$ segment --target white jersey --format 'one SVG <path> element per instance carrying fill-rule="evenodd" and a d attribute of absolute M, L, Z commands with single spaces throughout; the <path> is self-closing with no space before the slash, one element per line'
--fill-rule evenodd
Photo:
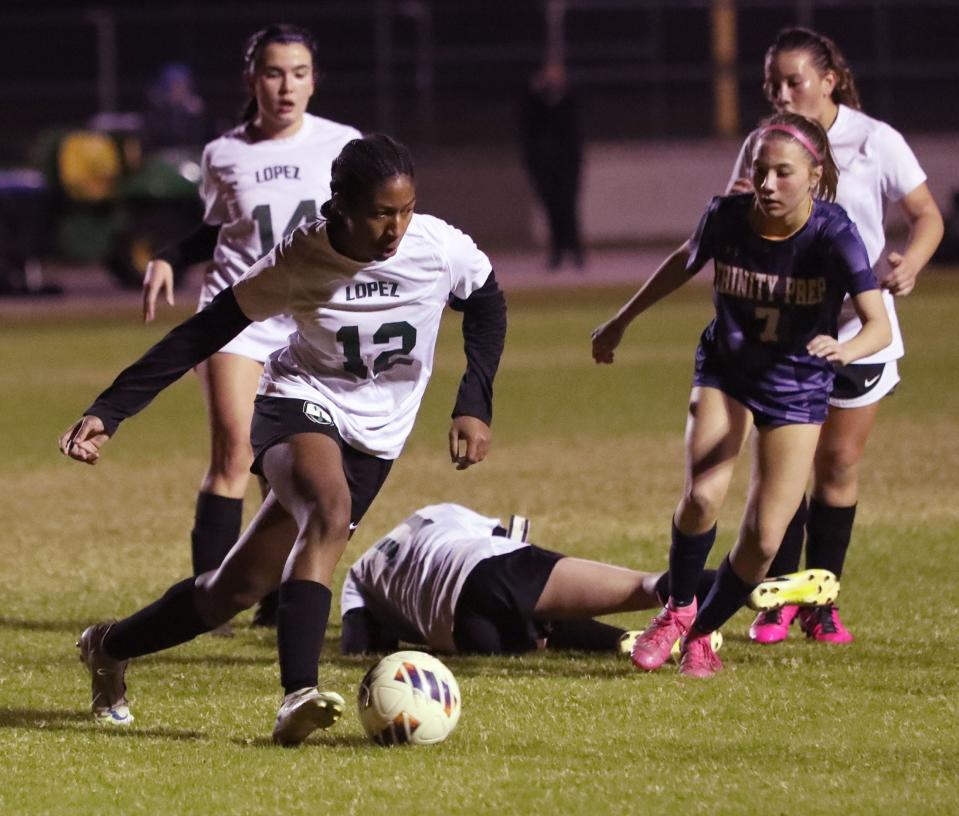
<path fill-rule="evenodd" d="M 432 369 L 434 351 L 442 313 L 451 294 L 464 299 L 486 282 L 491 271 L 490 261 L 467 235 L 438 218 L 415 213 L 395 255 L 383 261 L 359 262 L 339 254 L 329 243 L 326 220 L 300 227 L 248 271 L 233 287 L 237 302 L 245 314 L 255 322 L 280 314 L 291 314 L 297 326 L 288 346 L 271 355 L 260 382 L 258 394 L 306 400 L 316 405 L 314 416 L 331 419 L 344 440 L 355 449 L 387 460 L 398 457 L 411 430 Z"/>
<path fill-rule="evenodd" d="M 330 196 L 331 163 L 348 141 L 362 136 L 357 129 L 305 113 L 301 128 L 288 138 L 251 141 L 247 125 L 241 125 L 208 144 L 202 153 L 200 194 L 205 207 L 204 222 L 221 228 L 212 264 L 204 279 L 199 305 L 202 309 L 221 290 L 231 285 L 286 235 L 302 224 L 316 221 L 320 207 Z M 222 349 L 264 362 L 273 351 L 284 346 L 295 327 L 290 317 L 280 316 L 250 327 Z"/>
<path fill-rule="evenodd" d="M 474 568 L 483 560 L 517 550 L 528 545 L 502 536 L 493 536 L 493 529 L 501 523 L 499 519 L 485 517 L 463 506 L 448 503 L 424 507 L 416 512 L 378 541 L 357 560 L 347 574 L 341 596 L 341 614 L 366 606 L 377 617 L 388 621 L 403 638 L 425 643 L 436 650 L 454 652 L 453 628 L 456 604 L 465 581 Z"/>
<path fill-rule="evenodd" d="M 840 173 L 836 200 L 846 211 L 859 230 L 871 263 L 880 281 L 887 270 L 877 267 L 882 258 L 885 241 L 884 223 L 886 202 L 897 202 L 926 181 L 926 176 L 912 151 L 900 133 L 889 125 L 841 104 L 837 116 L 828 132 L 829 142 Z M 895 309 L 894 297 L 886 290 L 881 290 L 892 328 L 892 341 L 886 348 L 855 362 L 859 364 L 886 362 L 903 357 L 904 347 Z M 843 306 L 839 324 L 839 340 L 844 342 L 859 332 L 861 324 L 848 297 Z M 737 179 L 749 175 L 746 151 L 751 135 L 740 152 L 730 184 Z"/>

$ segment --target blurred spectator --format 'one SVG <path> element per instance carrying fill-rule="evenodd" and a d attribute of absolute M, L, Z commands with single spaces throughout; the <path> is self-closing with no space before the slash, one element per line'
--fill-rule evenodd
<path fill-rule="evenodd" d="M 578 103 L 568 87 L 565 69 L 561 62 L 549 61 L 532 76 L 521 110 L 521 124 L 525 162 L 534 188 L 547 214 L 550 234 L 549 266 L 557 270 L 567 252 L 578 269 L 584 266 L 577 211 L 582 153 Z"/>
<path fill-rule="evenodd" d="M 162 67 L 148 91 L 148 105 L 143 117 L 143 130 L 145 146 L 149 151 L 180 147 L 201 147 L 209 138 L 205 104 L 195 90 L 193 74 L 189 67 L 181 63 L 170 63 Z"/>

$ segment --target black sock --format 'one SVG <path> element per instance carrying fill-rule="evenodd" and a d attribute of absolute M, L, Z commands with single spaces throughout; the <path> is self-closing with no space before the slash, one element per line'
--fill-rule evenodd
<path fill-rule="evenodd" d="M 174 585 L 158 600 L 130 616 L 114 624 L 103 639 L 103 649 L 114 659 L 121 660 L 157 652 L 188 641 L 212 629 L 203 621 L 196 610 L 194 599 L 195 578 L 191 577 Z"/>
<path fill-rule="evenodd" d="M 195 576 L 217 568 L 239 537 L 242 523 L 243 500 L 225 497 L 201 491 L 197 498 L 194 527 L 191 534 L 193 568 Z"/>
<path fill-rule="evenodd" d="M 713 586 L 698 612 L 694 625 L 699 632 L 706 634 L 718 629 L 744 605 L 749 595 L 758 584 L 745 582 L 734 571 L 727 556 L 722 562 L 717 572 Z"/>
<path fill-rule="evenodd" d="M 790 522 L 784 535 L 781 545 L 767 571 L 767 576 L 780 576 L 798 571 L 800 563 L 805 534 L 805 529 L 809 513 L 805 495 L 800 505 Z"/>
<path fill-rule="evenodd" d="M 626 632 L 622 629 L 593 619 L 577 619 L 569 620 L 551 621 L 551 629 L 547 641 L 548 649 L 567 649 L 585 651 L 616 651 L 620 637 Z"/>
<path fill-rule="evenodd" d="M 708 569 L 704 569 L 701 574 L 695 593 L 695 595 L 698 605 L 701 606 L 709 592 L 715 579 L 716 574 L 716 570 Z M 657 597 L 663 606 L 667 604 L 669 596 L 669 572 L 662 574 L 655 584 L 654 590 Z"/>
<path fill-rule="evenodd" d="M 317 686 L 319 656 L 324 640 L 332 599 L 331 590 L 318 582 L 294 579 L 283 582 L 280 587 L 277 623 L 277 641 L 282 685 L 286 694 L 305 688 Z"/>
<path fill-rule="evenodd" d="M 837 507 L 829 506 L 814 499 L 810 503 L 809 519 L 807 525 L 808 535 L 806 564 L 807 568 L 816 568 L 829 570 L 835 574 L 837 578 L 841 576 L 851 537 L 856 511 L 856 505 L 848 507 Z"/>
<path fill-rule="evenodd" d="M 669 595 L 677 606 L 687 606 L 693 602 L 705 563 L 716 538 L 716 525 L 704 533 L 696 535 L 687 535 L 681 532 L 673 522 L 672 529 L 672 540 L 669 556 Z"/>

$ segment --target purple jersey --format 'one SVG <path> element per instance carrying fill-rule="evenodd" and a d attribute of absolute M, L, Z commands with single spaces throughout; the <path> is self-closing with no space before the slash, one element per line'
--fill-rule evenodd
<path fill-rule="evenodd" d="M 841 206 L 816 199 L 808 222 L 788 239 L 770 240 L 758 235 L 749 224 L 748 215 L 754 200 L 752 193 L 713 198 L 689 244 L 691 253 L 686 266 L 691 275 L 699 272 L 710 258 L 714 261 L 713 297 L 716 315 L 703 332 L 698 356 L 707 359 L 707 368 L 720 376 L 734 397 L 764 411 L 771 404 L 773 418 L 791 422 L 822 421 L 789 409 L 826 399 L 832 388 L 834 373 L 832 364 L 805 351 L 808 342 L 821 333 L 836 337 L 838 317 L 846 293 L 853 295 L 879 287 L 858 231 Z M 700 375 L 700 362 L 696 362 L 698 384 L 714 384 Z"/>

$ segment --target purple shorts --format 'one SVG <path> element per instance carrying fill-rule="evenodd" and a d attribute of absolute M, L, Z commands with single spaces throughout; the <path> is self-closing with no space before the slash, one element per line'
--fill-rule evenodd
<path fill-rule="evenodd" d="M 785 384 L 775 387 L 764 387 L 741 374 L 728 371 L 716 354 L 700 343 L 696 352 L 693 384 L 717 389 L 751 410 L 756 428 L 763 428 L 794 424 L 823 424 L 826 418 L 831 387 L 804 388 L 800 385 Z"/>

